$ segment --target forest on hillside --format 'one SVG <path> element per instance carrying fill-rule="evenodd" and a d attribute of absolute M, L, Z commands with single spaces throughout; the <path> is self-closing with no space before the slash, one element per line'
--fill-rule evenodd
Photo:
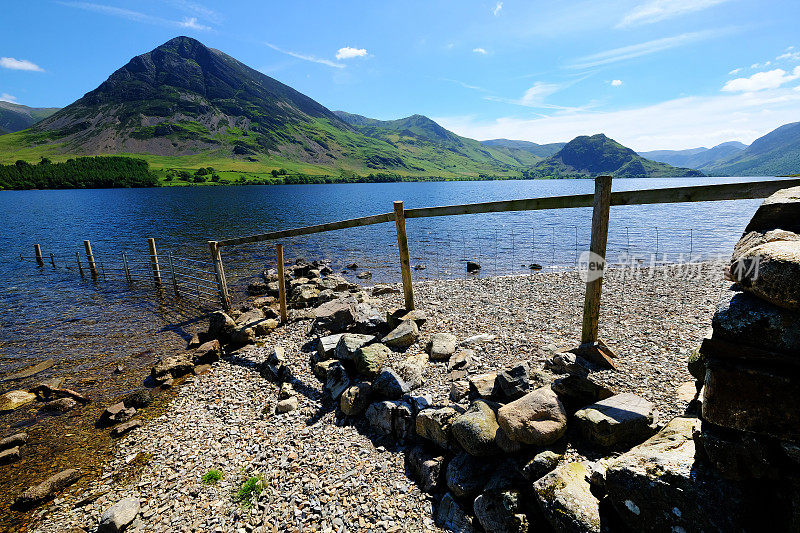
<path fill-rule="evenodd" d="M 117 188 L 148 187 L 158 186 L 158 180 L 150 171 L 148 163 L 140 159 L 119 156 L 109 157 L 95 156 L 97 157 L 80 157 L 59 163 L 53 163 L 45 158 L 35 165 L 21 160 L 11 165 L 0 165 L 0 189 L 12 189 L 16 190 L 35 189 Z"/>

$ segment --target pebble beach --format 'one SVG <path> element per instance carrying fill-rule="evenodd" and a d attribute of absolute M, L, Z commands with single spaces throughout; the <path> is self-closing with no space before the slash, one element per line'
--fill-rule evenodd
<path fill-rule="evenodd" d="M 326 396 L 309 363 L 314 337 L 310 335 L 311 321 L 300 312 L 288 323 L 249 346 L 227 354 L 204 373 L 186 378 L 166 411 L 118 441 L 100 479 L 68 490 L 35 512 L 38 522 L 34 532 L 95 531 L 105 509 L 126 497 L 138 498 L 142 505 L 132 531 L 338 531 L 441 531 L 433 522 L 436 498 L 421 491 L 408 474 L 403 447 L 374 434 L 364 420 L 344 417 Z M 611 268 L 605 277 L 600 322 L 600 337 L 617 355 L 617 370 L 594 371 L 591 378 L 619 392 L 632 392 L 654 403 L 662 424 L 685 411 L 688 401 L 677 389 L 693 380 L 687 369 L 687 358 L 705 334 L 718 301 L 730 283 L 724 280 L 722 264 L 704 263 L 691 266 L 661 266 L 636 272 Z M 414 284 L 416 303 L 428 315 L 418 342 L 402 353 L 392 353 L 389 366 L 422 351 L 433 333 L 450 332 L 460 340 L 481 336 L 471 347 L 475 352 L 469 374 L 498 371 L 524 360 L 547 376 L 545 364 L 556 352 L 579 344 L 585 284 L 574 270 L 501 277 L 427 281 Z M 284 348 L 299 406 L 287 414 L 275 414 L 279 386 L 261 376 L 258 370 L 276 344 Z M 446 362 L 431 361 L 425 367 L 423 384 L 414 394 L 428 396 L 434 405 L 447 403 L 451 385 Z M 381 311 L 402 305 L 402 294 L 374 296 L 372 304 Z M 259 490 L 240 498 L 235 497 L 246 478 L 257 477 Z M 223 475 L 215 484 L 204 484 L 201 477 L 214 468 Z"/>

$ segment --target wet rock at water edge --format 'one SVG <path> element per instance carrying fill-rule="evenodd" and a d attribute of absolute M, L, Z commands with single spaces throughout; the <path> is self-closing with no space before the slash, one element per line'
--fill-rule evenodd
<path fill-rule="evenodd" d="M 83 473 L 78 469 L 66 469 L 48 478 L 38 485 L 33 486 L 27 489 L 14 500 L 14 506 L 21 508 L 28 508 L 36 505 L 52 497 L 59 492 L 79 479 Z"/>
<path fill-rule="evenodd" d="M 4 450 L 12 447 L 21 446 L 27 443 L 28 437 L 27 433 L 18 433 L 4 438 L 0 440 L 0 450 Z"/>
<path fill-rule="evenodd" d="M 126 408 L 123 402 L 120 402 L 105 409 L 100 418 L 100 425 L 111 425 L 127 421 L 133 417 L 137 412 L 135 408 Z"/>
<path fill-rule="evenodd" d="M 69 411 L 76 407 L 79 404 L 73 398 L 61 398 L 59 399 L 50 401 L 45 403 L 40 407 L 40 411 L 52 413 L 61 413 Z"/>
<path fill-rule="evenodd" d="M 11 411 L 28 404 L 36 400 L 37 396 L 26 391 L 18 390 L 13 390 L 3 394 L 0 398 L 0 411 Z"/>
<path fill-rule="evenodd" d="M 466 266 L 466 271 L 469 273 L 473 273 L 477 272 L 481 269 L 481 265 L 479 263 L 472 261 L 467 261 Z"/>
<path fill-rule="evenodd" d="M 0 464 L 7 464 L 18 461 L 20 458 L 20 450 L 19 446 L 14 446 L 0 451 Z"/>
<path fill-rule="evenodd" d="M 112 429 L 110 433 L 111 437 L 117 438 L 137 428 L 141 427 L 141 422 L 136 419 L 120 424 Z"/>

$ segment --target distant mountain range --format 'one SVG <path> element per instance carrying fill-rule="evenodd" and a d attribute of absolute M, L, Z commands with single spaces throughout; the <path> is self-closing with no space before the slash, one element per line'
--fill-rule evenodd
<path fill-rule="evenodd" d="M 0 134 L 15 132 L 26 129 L 59 110 L 59 108 L 35 108 L 4 101 L 0 101 Z"/>
<path fill-rule="evenodd" d="M 315 174 L 361 174 L 381 172 L 414 177 L 502 176 L 551 177 L 579 177 L 607 173 L 622 177 L 691 176 L 707 174 L 772 174 L 800 172 L 800 125 L 785 125 L 748 146 L 735 142 L 690 150 L 645 152 L 638 154 L 601 134 L 577 137 L 568 143 L 537 144 L 532 142 L 503 139 L 480 141 L 459 136 L 426 117 L 418 114 L 396 120 L 379 120 L 341 111 L 332 111 L 307 96 L 194 39 L 179 36 L 145 54 L 133 58 L 98 87 L 65 108 L 33 108 L 0 102 L 0 129 L 11 133 L 0 136 L 0 162 L 12 162 L 17 159 L 38 160 L 39 156 L 63 160 L 68 155 L 137 154 L 156 166 L 197 168 L 213 162 L 216 167 L 267 172 L 274 167 Z"/>

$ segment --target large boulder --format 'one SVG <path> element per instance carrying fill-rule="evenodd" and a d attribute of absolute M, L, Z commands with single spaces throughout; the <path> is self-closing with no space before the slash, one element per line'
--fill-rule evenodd
<path fill-rule="evenodd" d="M 222 342 L 228 342 L 237 326 L 235 321 L 229 315 L 222 311 L 214 311 L 209 318 L 209 325 L 207 334 L 210 339 L 218 339 Z"/>
<path fill-rule="evenodd" d="M 407 463 L 418 485 L 423 492 L 432 493 L 438 490 L 444 476 L 445 468 L 445 458 L 440 454 L 430 453 L 424 446 L 415 446 L 407 455 Z"/>
<path fill-rule="evenodd" d="M 558 532 L 569 533 L 601 533 L 600 507 L 598 499 L 592 494 L 590 485 L 587 479 L 589 472 L 585 463 L 579 462 L 573 462 L 562 465 L 534 482 L 533 486 L 537 501 L 545 517 L 553 529 Z"/>
<path fill-rule="evenodd" d="M 522 362 L 509 369 L 499 373 L 497 376 L 497 383 L 503 395 L 506 399 L 513 400 L 517 399 L 525 395 L 529 390 L 531 386 L 530 371 L 530 365 L 526 362 Z"/>
<path fill-rule="evenodd" d="M 400 399 L 404 394 L 410 391 L 410 388 L 400 376 L 390 368 L 384 368 L 374 379 L 372 383 L 372 389 L 373 393 L 376 397 L 394 400 Z"/>
<path fill-rule="evenodd" d="M 417 435 L 434 443 L 445 450 L 454 449 L 451 427 L 454 420 L 460 413 L 452 407 L 447 407 L 423 409 L 417 414 L 416 421 L 416 431 Z"/>
<path fill-rule="evenodd" d="M 334 357 L 335 351 L 339 341 L 344 334 L 342 333 L 338 333 L 330 335 L 318 337 L 316 346 L 317 360 L 319 361 L 323 361 Z"/>
<path fill-rule="evenodd" d="M 345 297 L 329 301 L 319 306 L 313 310 L 314 320 L 313 329 L 318 330 L 326 330 L 332 333 L 340 333 L 345 331 L 355 323 L 357 299 L 350 297 Z"/>
<path fill-rule="evenodd" d="M 731 260 L 731 265 L 735 268 L 740 258 L 750 250 L 767 243 L 783 241 L 800 241 L 800 236 L 798 233 L 781 229 L 774 229 L 767 231 L 754 231 L 746 232 L 735 245 Z"/>
<path fill-rule="evenodd" d="M 402 350 L 407 348 L 416 342 L 419 337 L 419 329 L 416 323 L 412 320 L 402 320 L 400 324 L 386 335 L 381 342 L 389 347 Z"/>
<path fill-rule="evenodd" d="M 420 353 L 415 355 L 409 356 L 399 363 L 396 367 L 397 372 L 409 386 L 412 390 L 423 385 L 423 376 L 424 370 L 428 363 L 429 359 L 427 354 Z"/>
<path fill-rule="evenodd" d="M 732 266 L 731 271 L 734 278 L 745 291 L 785 309 L 800 311 L 800 249 L 800 241 L 774 241 L 750 249 L 739 256 L 737 263 Z"/>
<path fill-rule="evenodd" d="M 448 464 L 446 472 L 446 481 L 448 489 L 457 497 L 464 498 L 475 497 L 483 490 L 490 478 L 495 468 L 494 463 L 483 458 L 475 457 L 469 454 L 462 452 L 454 456 Z"/>
<path fill-rule="evenodd" d="M 473 533 L 477 530 L 473 525 L 472 519 L 464 510 L 451 493 L 447 492 L 442 498 L 440 502 L 436 513 L 435 520 L 436 525 L 448 531 L 456 533 Z"/>
<path fill-rule="evenodd" d="M 140 510 L 139 498 L 128 497 L 118 502 L 105 511 L 102 516 L 97 531 L 99 533 L 122 533 L 134 521 Z"/>
<path fill-rule="evenodd" d="M 722 298 L 712 319 L 713 334 L 711 338 L 730 342 L 738 345 L 745 344 L 767 350 L 796 355 L 800 352 L 800 313 L 783 309 L 747 293 L 732 291 L 726 291 Z"/>
<path fill-rule="evenodd" d="M 609 447 L 625 444 L 639 443 L 652 436 L 655 431 L 654 424 L 657 420 L 653 404 L 646 400 L 632 393 L 623 393 L 611 397 L 583 408 L 574 415 L 574 419 L 579 430 L 584 437 L 592 443 L 604 447 Z"/>
<path fill-rule="evenodd" d="M 791 231 L 800 231 L 800 187 L 793 187 L 780 190 L 768 197 L 759 207 L 746 228 L 744 232 L 759 231 L 766 231 L 778 228 Z"/>
<path fill-rule="evenodd" d="M 523 508 L 523 497 L 519 490 L 512 488 L 501 490 L 488 490 L 475 499 L 473 506 L 476 517 L 485 531 L 493 533 L 527 533 L 529 529 L 529 523 Z"/>
<path fill-rule="evenodd" d="M 79 469 L 66 469 L 48 478 L 38 485 L 30 487 L 17 497 L 14 502 L 14 505 L 21 508 L 28 508 L 36 505 L 54 496 L 65 488 L 78 480 L 82 474 Z"/>
<path fill-rule="evenodd" d="M 340 338 L 334 352 L 335 358 L 342 361 L 355 361 L 355 355 L 358 349 L 366 345 L 375 340 L 375 336 L 355 333 L 345 333 Z"/>
<path fill-rule="evenodd" d="M 507 404 L 500 408 L 497 414 L 498 422 L 511 440 L 524 444 L 535 445 L 547 445 L 559 440 L 566 430 L 567 413 L 561 401 L 550 387 L 541 387 L 512 402 Z"/>
<path fill-rule="evenodd" d="M 707 464 L 697 459 L 693 435 L 700 427 L 700 420 L 695 418 L 675 418 L 653 437 L 611 461 L 606 471 L 605 486 L 614 507 L 630 530 L 647 532 L 668 531 L 744 531 L 742 495 L 738 487 L 724 480 Z"/>
<path fill-rule="evenodd" d="M 473 402 L 465 412 L 454 419 L 451 426 L 452 435 L 466 452 L 474 456 L 486 456 L 500 453 L 500 449 L 496 443 L 496 439 L 499 428 L 496 413 L 496 407 L 482 400 L 478 400 Z"/>
<path fill-rule="evenodd" d="M 355 368 L 358 373 L 371 377 L 376 376 L 384 366 L 388 360 L 391 350 L 386 346 L 380 343 L 376 343 L 360 347 L 355 353 L 354 358 Z"/>
<path fill-rule="evenodd" d="M 454 354 L 457 344 L 457 339 L 454 334 L 446 333 L 434 333 L 427 346 L 427 350 L 432 360 L 447 360 Z"/>
<path fill-rule="evenodd" d="M 348 416 L 356 416 L 361 414 L 369 406 L 371 391 L 371 384 L 363 382 L 347 388 L 342 394 L 340 398 L 340 408 L 343 413 Z"/>

